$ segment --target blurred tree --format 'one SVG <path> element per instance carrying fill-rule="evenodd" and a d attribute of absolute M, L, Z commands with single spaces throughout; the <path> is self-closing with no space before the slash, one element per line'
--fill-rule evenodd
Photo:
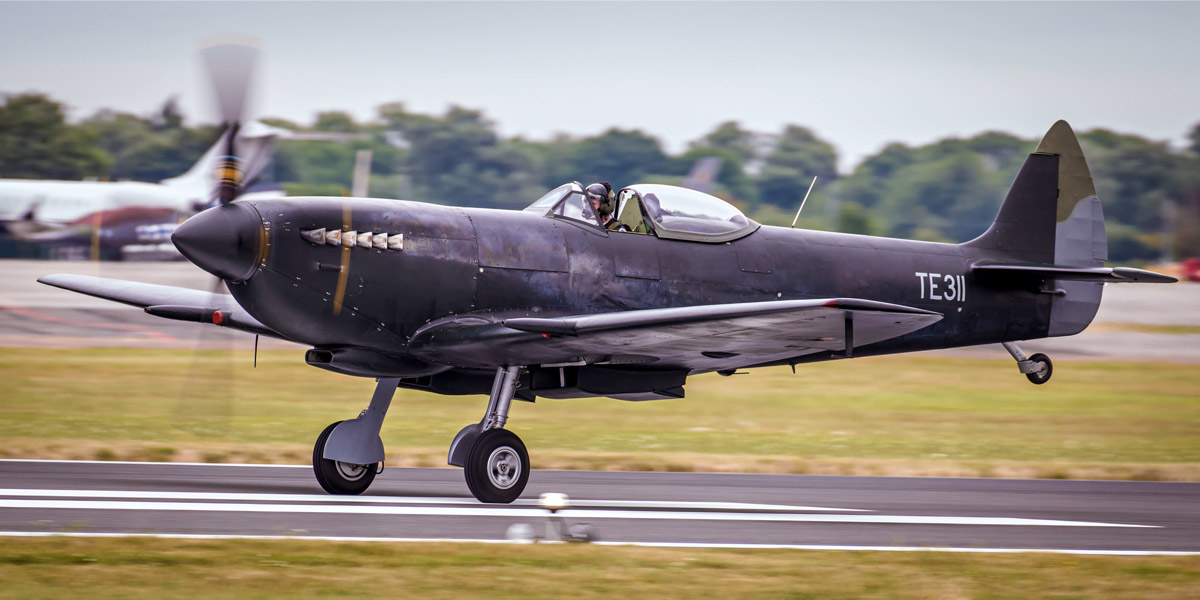
<path fill-rule="evenodd" d="M 292 131 L 305 131 L 307 128 L 293 121 L 276 117 L 266 117 L 258 119 L 260 122 L 266 125 Z"/>
<path fill-rule="evenodd" d="M 0 107 L 0 177 L 18 178 L 65 179 L 70 180 L 102 175 L 110 160 L 106 153 L 96 145 L 94 137 L 86 130 L 66 124 L 62 105 L 41 94 L 5 95 L 5 102 Z"/>
<path fill-rule="evenodd" d="M 870 212 L 855 202 L 840 202 L 839 207 L 840 212 L 839 219 L 839 232 L 867 235 L 880 235 L 881 229 Z"/>
<path fill-rule="evenodd" d="M 572 181 L 576 176 L 572 157 L 580 141 L 567 134 L 559 133 L 547 142 L 531 142 L 521 141 L 530 151 L 536 155 L 542 174 L 542 185 L 547 189 L 551 189 L 566 182 Z"/>
<path fill-rule="evenodd" d="M 800 226 L 822 228 L 836 216 L 840 231 L 961 242 L 978 234 L 990 223 L 1010 183 L 1034 143 L 997 131 L 962 139 L 947 139 L 920 146 L 889 144 L 838 181 L 834 148 L 803 127 L 787 126 L 764 157 L 758 136 L 732 121 L 722 123 L 677 156 L 667 156 L 657 139 L 641 131 L 612 129 L 593 137 L 577 138 L 562 134 L 545 141 L 500 137 L 482 112 L 453 107 L 440 116 L 409 113 L 400 103 L 382 106 L 377 121 L 359 124 L 345 111 L 319 113 L 311 127 L 280 119 L 262 120 L 285 129 L 369 133 L 369 137 L 343 142 L 279 141 L 274 175 L 293 194 L 342 194 L 349 190 L 355 151 L 373 150 L 371 195 L 469 205 L 519 208 L 562 181 L 608 180 L 618 187 L 639 181 L 678 183 L 699 157 L 722 157 L 714 192 L 735 202 L 757 221 L 787 226 L 813 175 L 822 177 Z M 104 109 L 76 126 L 65 122 L 62 105 L 40 94 L 8 95 L 0 107 L 0 176 L 74 179 L 89 176 L 156 181 L 185 172 L 221 134 L 220 126 L 189 127 L 174 98 L 146 117 Z M 1200 127 L 1199 123 L 1188 132 L 1189 148 L 1173 151 L 1168 144 L 1101 129 L 1079 135 L 1107 216 L 1112 261 L 1151 260 L 1173 245 L 1179 256 L 1200 254 Z M 824 204 L 838 199 L 836 210 Z"/>
<path fill-rule="evenodd" d="M 401 190 L 397 179 L 392 179 L 393 185 L 374 185 L 375 177 L 397 177 L 401 170 L 409 152 L 388 142 L 383 126 L 357 123 L 346 112 L 324 112 L 319 114 L 314 125 L 310 128 L 282 119 L 262 119 L 265 124 L 295 131 L 315 130 L 343 133 L 366 133 L 369 137 L 342 142 L 282 139 L 276 143 L 274 176 L 278 181 L 301 184 L 307 187 L 286 189 L 305 189 L 310 196 L 314 190 L 349 189 L 352 183 L 354 164 L 358 150 L 372 150 L 371 170 L 372 183 L 369 187 L 369 194 L 378 197 L 398 197 Z M 321 184 L 335 187 L 320 188 Z"/>
<path fill-rule="evenodd" d="M 715 148 L 729 151 L 737 156 L 739 164 L 745 165 L 751 163 L 758 157 L 757 140 L 757 135 L 750 131 L 743 129 L 737 121 L 726 121 L 717 126 L 714 130 L 698 140 L 691 143 L 689 148 Z"/>
<path fill-rule="evenodd" d="M 407 112 L 401 104 L 389 104 L 380 108 L 380 117 L 388 129 L 400 132 L 411 149 L 405 167 L 414 184 L 414 197 L 422 200 L 462 205 L 520 207 L 534 200 L 542 190 L 535 161 L 528 149 L 519 144 L 502 143 L 494 132 L 494 125 L 479 112 L 454 106 L 441 118 Z"/>
<path fill-rule="evenodd" d="M 348 196 L 350 192 L 348 188 L 335 183 L 315 183 L 293 182 L 287 182 L 282 184 L 283 189 L 288 196 Z"/>
<path fill-rule="evenodd" d="M 965 140 L 966 148 L 985 157 L 985 168 L 991 170 L 1000 170 L 1015 173 L 1023 163 L 1030 150 L 1030 142 L 1005 133 L 992 131 L 983 133 Z"/>
<path fill-rule="evenodd" d="M 889 234 L 901 237 L 913 237 L 919 229 L 933 230 L 956 241 L 965 241 L 982 233 L 994 218 L 999 202 L 989 183 L 981 157 L 971 152 L 958 152 L 933 161 L 916 163 L 898 170 L 888 187 L 888 194 L 879 204 L 881 215 L 890 225 Z"/>
<path fill-rule="evenodd" d="M 281 140 L 276 143 L 274 176 L 279 182 L 309 184 L 328 184 L 347 189 L 351 186 L 355 153 L 349 144 L 327 141 L 291 140 Z"/>
<path fill-rule="evenodd" d="M 114 158 L 114 164 L 118 156 L 128 148 L 155 135 L 146 120 L 133 114 L 115 112 L 111 110 L 104 109 L 99 111 L 81 123 L 80 127 L 89 133 L 99 146 L 103 150 Z"/>
<path fill-rule="evenodd" d="M 156 131 L 161 131 L 182 128 L 184 119 L 178 105 L 178 99 L 174 96 L 166 100 L 158 112 L 153 115 L 149 121 L 150 127 Z"/>
<path fill-rule="evenodd" d="M 146 119 L 132 114 L 101 110 L 77 126 L 81 130 L 87 132 L 112 159 L 109 167 L 104 175 L 112 179 L 128 179 L 153 182 L 182 174 L 193 165 L 221 134 L 220 126 L 204 126 L 192 128 L 165 125 L 169 121 L 183 123 L 183 116 L 170 106 L 173 101 L 168 101 L 160 112 Z"/>
<path fill-rule="evenodd" d="M 829 184 L 837 179 L 836 163 L 837 155 L 832 145 L 816 137 L 810 129 L 794 125 L 788 125 L 780 136 L 774 149 L 766 156 L 765 165 L 757 180 L 760 201 L 785 207 L 797 206 L 815 176 Z"/>
<path fill-rule="evenodd" d="M 312 128 L 316 131 L 348 133 L 354 133 L 360 131 L 359 127 L 348 113 L 339 111 L 329 111 L 318 113 L 316 121 Z"/>
<path fill-rule="evenodd" d="M 738 154 L 730 149 L 702 146 L 694 146 L 682 155 L 668 159 L 663 169 L 664 174 L 677 175 L 681 179 L 688 174 L 698 160 L 707 157 L 717 157 L 722 159 L 720 169 L 714 182 L 723 187 L 734 200 L 753 202 L 757 199 L 757 190 L 748 176 L 744 173 L 743 164 Z"/>
<path fill-rule="evenodd" d="M 623 130 L 612 128 L 598 136 L 582 139 L 572 148 L 564 166 L 567 172 L 565 180 L 577 180 L 585 184 L 595 181 L 608 181 L 617 189 L 640 181 L 648 175 L 659 173 L 666 167 L 666 156 L 657 139 L 637 130 Z"/>
<path fill-rule="evenodd" d="M 1111 220 L 1130 225 L 1142 231 L 1158 231 L 1162 225 L 1161 219 L 1164 202 L 1175 200 L 1184 195 L 1181 184 L 1187 164 L 1186 158 L 1172 153 L 1166 143 L 1147 140 L 1137 136 L 1115 133 L 1109 130 L 1097 129 L 1080 134 L 1080 140 L 1107 217 Z"/>
<path fill-rule="evenodd" d="M 839 197 L 846 201 L 853 202 L 867 209 L 871 209 L 878 205 L 880 199 L 886 195 L 890 179 L 898 170 L 919 160 L 918 152 L 902 144 L 893 143 L 888 145 L 876 155 L 867 158 L 848 176 L 838 181 L 837 189 Z"/>

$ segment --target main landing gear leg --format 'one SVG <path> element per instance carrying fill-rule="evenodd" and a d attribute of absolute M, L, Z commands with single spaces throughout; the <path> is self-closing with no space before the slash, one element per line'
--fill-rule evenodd
<path fill-rule="evenodd" d="M 530 471 L 530 461 L 524 444 L 516 435 L 504 428 L 513 396 L 517 388 L 522 367 L 498 367 L 494 380 L 485 414 L 480 423 L 469 425 L 461 430 L 452 441 L 448 455 L 448 464 L 463 467 L 467 485 L 475 499 L 486 503 L 510 503 L 519 497 L 527 483 Z"/>
<path fill-rule="evenodd" d="M 314 447 L 313 466 L 316 480 L 327 493 L 353 495 L 360 494 L 368 488 L 381 468 L 385 457 L 384 449 L 379 433 L 383 421 L 399 382 L 398 378 L 379 378 L 368 410 L 362 411 L 357 419 L 336 422 L 328 426 L 319 436 Z"/>
<path fill-rule="evenodd" d="M 1044 354 L 1038 353 L 1028 357 L 1024 353 L 1014 342 L 1005 342 L 1001 343 L 1017 362 L 1018 368 L 1032 383 L 1040 385 L 1046 383 L 1051 377 L 1053 370 L 1052 360 Z"/>

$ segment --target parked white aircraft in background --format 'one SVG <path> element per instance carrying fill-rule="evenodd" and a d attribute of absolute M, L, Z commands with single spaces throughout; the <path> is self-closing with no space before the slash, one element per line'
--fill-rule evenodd
<path fill-rule="evenodd" d="M 177 255 L 168 238 L 176 223 L 214 203 L 218 166 L 227 144 L 228 130 L 186 173 L 156 183 L 129 181 L 106 182 L 0 179 L 0 222 L 11 237 L 17 240 L 42 245 L 77 247 L 76 254 L 95 255 L 102 251 L 107 258 L 122 258 L 136 253 Z M 276 139 L 293 137 L 290 131 L 252 122 L 242 127 L 238 134 L 237 147 L 246 149 L 242 164 L 245 182 L 253 182 L 271 161 Z M 282 191 L 263 191 L 249 196 L 283 196 Z"/>
<path fill-rule="evenodd" d="M 67 224 L 98 212 L 133 207 L 168 208 L 183 212 L 194 212 L 202 209 L 215 200 L 212 196 L 216 183 L 215 172 L 226 144 L 227 131 L 186 173 L 154 183 L 130 181 L 105 182 L 97 181 L 68 181 L 13 179 L 0 179 L 0 223 L 25 221 L 48 226 Z M 238 147 L 247 149 L 243 164 L 245 181 L 253 181 L 271 159 L 276 138 L 288 137 L 289 131 L 252 122 L 243 127 L 238 136 Z"/>

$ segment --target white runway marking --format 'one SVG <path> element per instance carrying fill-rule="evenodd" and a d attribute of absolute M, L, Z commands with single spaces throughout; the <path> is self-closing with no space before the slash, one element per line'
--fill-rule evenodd
<path fill-rule="evenodd" d="M 0 497 L 107 498 L 122 498 L 152 500 L 189 500 L 267 502 L 300 502 L 368 504 L 440 504 L 482 506 L 477 500 L 457 497 L 384 496 L 380 495 L 342 496 L 322 494 L 219 493 L 214 492 L 80 490 L 54 489 L 12 488 L 0 490 Z M 863 509 L 728 502 L 592 500 L 572 498 L 569 503 L 574 507 L 592 507 L 715 510 L 818 512 L 873 512 Z M 517 500 L 512 504 L 520 506 L 538 506 L 538 499 L 527 498 Z"/>
<path fill-rule="evenodd" d="M 162 511 L 337 514 L 412 516 L 467 516 L 545 518 L 547 510 L 533 508 L 401 506 L 309 504 L 254 504 L 242 503 L 83 500 L 44 500 L 0 499 L 0 508 L 35 509 Z M 592 519 L 701 520 L 706 521 L 816 522 L 833 523 L 937 525 L 1099 527 L 1134 528 L 1157 528 L 1157 526 L 1074 521 L 997 517 L 929 516 L 895 516 L 877 515 L 698 512 L 574 509 L 558 511 L 563 518 Z"/>
<path fill-rule="evenodd" d="M 1040 549 L 1000 548 L 824 545 L 708 543 L 631 542 L 593 542 L 599 546 L 623 546 L 669 548 L 723 549 L 772 549 L 834 551 L 909 552 L 998 553 L 1044 553 L 1066 555 L 1149 556 L 1200 556 L 1200 552 L 1153 550 Z M 83 538 L 144 538 L 198 540 L 288 540 L 342 542 L 443 543 L 524 544 L 530 543 L 498 539 L 400 538 L 376 537 L 243 535 L 111 533 L 0 531 L 0 537 L 60 537 Z"/>
<path fill-rule="evenodd" d="M 312 469 L 311 465 L 277 464 L 220 463 L 169 462 L 129 461 L 76 460 L 58 459 L 0 459 L 0 463 L 6 462 L 21 463 L 83 464 L 122 465 L 182 466 L 229 467 L 256 467 L 297 468 Z"/>

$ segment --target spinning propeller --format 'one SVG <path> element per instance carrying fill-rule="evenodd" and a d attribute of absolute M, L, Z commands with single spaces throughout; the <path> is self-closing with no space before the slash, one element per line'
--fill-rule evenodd
<path fill-rule="evenodd" d="M 216 276 L 210 294 L 217 296 L 227 280 L 237 281 L 248 274 L 245 256 L 247 247 L 261 247 L 257 215 L 250 219 L 253 209 L 239 204 L 230 206 L 242 191 L 242 161 L 238 153 L 238 135 L 246 112 L 253 73 L 260 51 L 252 40 L 240 40 L 233 43 L 226 41 L 205 45 L 199 52 L 213 89 L 218 117 L 225 126 L 225 150 L 216 167 L 212 196 L 219 205 L 189 220 L 178 228 L 172 238 L 178 249 L 193 263 Z M 203 327 L 199 330 L 191 366 L 172 415 L 175 428 L 202 437 L 224 437 L 228 435 L 232 416 L 233 375 L 232 346 L 229 332 Z M 202 350 L 215 344 L 221 349 L 205 361 Z M 221 325 L 221 312 L 213 312 L 212 324 Z"/>
<path fill-rule="evenodd" d="M 199 52 L 207 70 L 213 87 L 219 117 L 226 126 L 226 151 L 218 166 L 217 175 L 216 197 L 221 205 L 227 205 L 240 194 L 242 172 L 236 146 L 236 141 L 246 109 L 253 72 L 259 53 L 259 48 L 248 40 L 243 40 L 237 43 L 223 43 L 205 46 Z"/>

